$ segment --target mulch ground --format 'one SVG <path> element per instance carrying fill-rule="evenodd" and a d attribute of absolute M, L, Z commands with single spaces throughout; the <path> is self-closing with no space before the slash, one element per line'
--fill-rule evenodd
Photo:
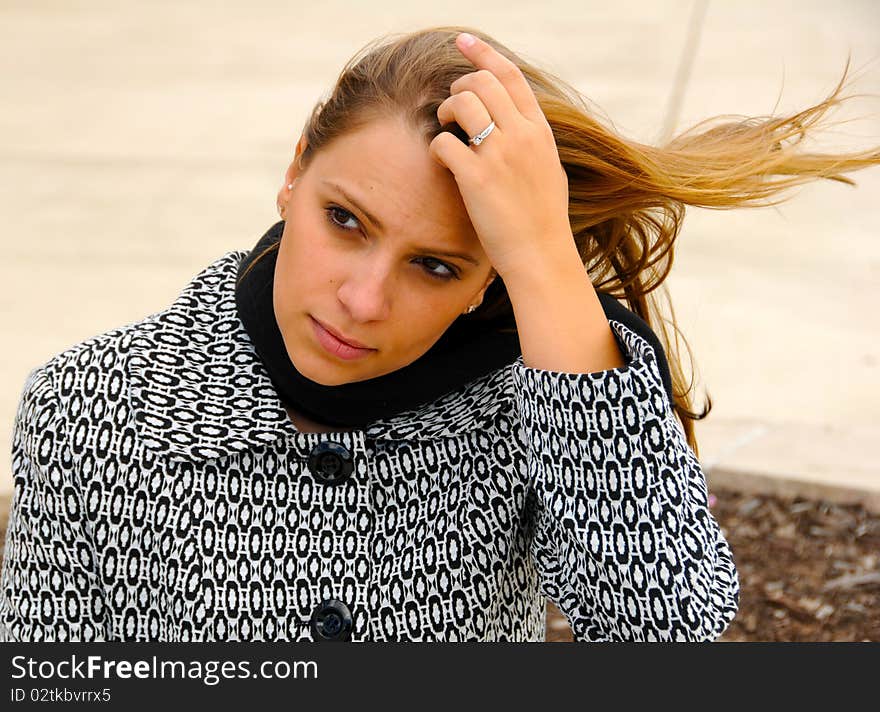
<path fill-rule="evenodd" d="M 753 495 L 715 489 L 710 498 L 711 508 L 732 548 L 740 577 L 741 595 L 738 615 L 718 641 L 880 641 L 880 517 L 857 506 L 845 506 L 800 498 L 788 499 L 766 495 Z M 552 604 L 548 604 L 547 642 L 571 642 L 572 636 L 567 621 Z M 0 497 L 0 547 L 5 535 L 9 504 L 9 497 Z"/>

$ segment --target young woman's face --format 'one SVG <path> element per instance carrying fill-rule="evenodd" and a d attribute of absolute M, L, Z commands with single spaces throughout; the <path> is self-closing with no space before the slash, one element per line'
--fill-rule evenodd
<path fill-rule="evenodd" d="M 421 138 L 402 123 L 391 119 L 372 122 L 358 131 L 339 138 L 313 156 L 306 170 L 298 172 L 295 158 L 278 199 L 285 208 L 285 224 L 274 276 L 274 310 L 290 359 L 301 374 L 323 385 L 337 385 L 376 377 L 404 367 L 423 355 L 470 305 L 478 304 L 495 274 L 471 224 L 452 173 L 431 159 Z M 355 349 L 341 345 L 327 330 L 369 348 Z M 292 191 L 285 187 L 296 179 Z"/>

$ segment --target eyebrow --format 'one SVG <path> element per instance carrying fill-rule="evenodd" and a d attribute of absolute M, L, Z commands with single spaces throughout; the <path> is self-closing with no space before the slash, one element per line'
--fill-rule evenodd
<path fill-rule="evenodd" d="M 322 182 L 339 192 L 344 198 L 362 213 L 375 227 L 381 231 L 385 231 L 385 227 L 381 220 L 380 220 L 368 211 L 352 196 L 340 185 L 328 179 L 323 179 Z M 422 247 L 417 247 L 416 251 L 453 258 L 458 258 L 479 266 L 480 262 L 470 254 L 458 252 L 439 250 L 434 248 Z"/>

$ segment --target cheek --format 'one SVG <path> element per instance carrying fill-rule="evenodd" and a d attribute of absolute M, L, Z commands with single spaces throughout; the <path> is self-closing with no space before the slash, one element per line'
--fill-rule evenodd
<path fill-rule="evenodd" d="M 281 255 L 276 265 L 275 280 L 273 288 L 273 303 L 276 320 L 281 331 L 284 336 L 289 336 L 286 332 L 293 315 L 300 310 L 300 302 L 298 292 L 295 285 L 295 275 L 281 263 Z"/>
<path fill-rule="evenodd" d="M 279 255 L 275 275 L 275 298 L 283 312 L 288 312 L 295 306 L 302 310 L 310 295 L 321 293 L 339 283 L 334 265 L 337 269 L 341 261 L 324 236 L 319 232 L 305 228 L 284 237 L 285 242 Z"/>
<path fill-rule="evenodd" d="M 396 326 L 395 331 L 399 341 L 399 348 L 412 356 L 415 351 L 422 352 L 426 351 L 437 341 L 460 313 L 450 305 L 455 302 L 449 297 L 440 294 L 427 296 L 423 295 L 412 295 L 399 301 L 394 318 Z"/>

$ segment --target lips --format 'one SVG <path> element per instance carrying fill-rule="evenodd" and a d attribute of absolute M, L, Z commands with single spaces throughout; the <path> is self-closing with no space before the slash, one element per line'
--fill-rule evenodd
<path fill-rule="evenodd" d="M 317 323 L 338 340 L 354 348 L 374 350 L 364 344 L 353 339 L 347 337 L 328 325 L 312 317 Z"/>
<path fill-rule="evenodd" d="M 377 350 L 367 347 L 354 346 L 336 335 L 336 332 L 329 329 L 309 314 L 313 330 L 317 341 L 326 352 L 334 356 L 347 361 L 363 358 L 375 352 Z"/>

